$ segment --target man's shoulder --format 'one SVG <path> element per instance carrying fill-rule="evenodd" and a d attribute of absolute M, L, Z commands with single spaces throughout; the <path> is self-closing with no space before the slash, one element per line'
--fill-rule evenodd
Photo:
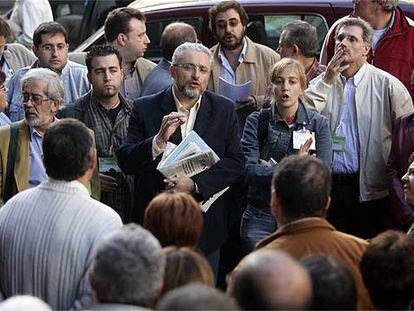
<path fill-rule="evenodd" d="M 233 111 L 234 109 L 234 103 L 229 99 L 228 98 L 211 91 L 207 90 L 203 93 L 203 97 L 209 102 L 212 107 L 220 110 L 224 110 Z"/>
<path fill-rule="evenodd" d="M 152 69 L 156 67 L 156 64 L 153 62 L 149 60 L 144 58 L 145 57 L 141 57 L 137 59 L 135 65 L 138 70 L 143 69 Z"/>
<path fill-rule="evenodd" d="M 67 65 L 69 69 L 72 73 L 77 73 L 86 74 L 87 72 L 87 67 L 83 65 L 73 61 L 69 60 L 67 61 Z"/>
<path fill-rule="evenodd" d="M 91 100 L 91 95 L 92 91 L 88 91 L 88 92 L 76 99 L 73 104 L 75 110 L 85 110 L 88 105 L 90 104 Z"/>
<path fill-rule="evenodd" d="M 367 71 L 366 75 L 367 77 L 371 77 L 372 81 L 379 80 L 383 82 L 379 83 L 378 82 L 378 87 L 385 87 L 396 86 L 405 88 L 401 81 L 397 78 L 391 74 L 383 70 L 368 63 L 366 65 L 367 67 Z"/>
<path fill-rule="evenodd" d="M 256 53 L 261 55 L 265 58 L 273 60 L 278 60 L 280 59 L 280 55 L 275 51 L 269 47 L 252 41 L 252 40 L 247 37 L 246 37 L 248 44 L 248 46 L 253 47 Z"/>

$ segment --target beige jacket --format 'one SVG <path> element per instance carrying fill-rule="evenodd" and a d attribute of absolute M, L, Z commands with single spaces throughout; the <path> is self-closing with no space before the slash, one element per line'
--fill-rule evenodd
<path fill-rule="evenodd" d="M 136 69 L 138 74 L 140 78 L 142 83 L 150 72 L 153 70 L 156 65 L 156 64 L 151 61 L 146 59 L 142 57 L 138 58 L 135 64 Z"/>
<path fill-rule="evenodd" d="M 236 74 L 237 84 L 242 84 L 250 80 L 251 80 L 251 84 L 250 95 L 253 95 L 256 99 L 260 109 L 263 105 L 263 101 L 267 85 L 269 84 L 269 76 L 268 72 L 273 64 L 280 60 L 280 55 L 268 47 L 260 44 L 255 43 L 246 36 L 247 44 L 247 52 L 244 61 L 236 68 Z M 211 48 L 214 56 L 214 63 L 212 67 L 212 71 L 208 85 L 208 89 L 217 93 L 219 88 L 219 78 L 221 73 L 220 62 L 218 55 L 218 45 Z"/>
<path fill-rule="evenodd" d="M 401 115 L 414 111 L 412 101 L 409 93 L 402 83 L 395 77 L 367 63 L 366 73 L 357 87 L 355 97 L 360 152 L 359 157 L 359 165 L 360 197 L 361 201 L 368 201 L 387 197 L 388 193 L 385 170 L 391 147 L 392 136 L 395 120 Z M 339 124 L 342 103 L 344 86 L 339 75 L 331 86 L 323 83 L 323 74 L 311 81 L 309 87 L 305 92 L 306 103 L 328 118 L 332 135 Z"/>

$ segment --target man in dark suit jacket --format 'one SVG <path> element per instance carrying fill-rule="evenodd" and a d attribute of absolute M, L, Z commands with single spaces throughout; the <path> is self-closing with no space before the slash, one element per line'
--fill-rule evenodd
<path fill-rule="evenodd" d="M 121 148 L 117 152 L 119 166 L 126 174 L 135 174 L 136 221 L 141 222 L 147 204 L 155 195 L 165 189 L 166 182 L 176 190 L 190 192 L 201 200 L 206 200 L 216 193 L 237 181 L 242 175 L 244 168 L 244 156 L 239 142 L 237 118 L 232 102 L 227 99 L 206 90 L 213 60 L 211 52 L 205 46 L 195 43 L 183 43 L 174 53 L 170 70 L 174 81 L 173 86 L 160 93 L 138 99 L 135 103 L 130 121 L 128 133 Z M 166 180 L 156 169 L 166 145 L 167 140 L 178 145 L 192 128 L 220 157 L 220 161 L 207 170 L 190 178 L 182 176 L 171 177 Z M 225 242 L 227 231 L 227 220 L 228 210 L 232 205 L 226 203 L 229 190 L 223 195 L 217 199 L 204 215 L 204 231 L 201 239 L 200 246 L 213 265 L 217 265 L 219 254 L 218 249 Z"/>

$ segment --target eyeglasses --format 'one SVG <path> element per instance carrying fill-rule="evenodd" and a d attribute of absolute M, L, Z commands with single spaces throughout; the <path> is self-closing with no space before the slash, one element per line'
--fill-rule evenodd
<path fill-rule="evenodd" d="M 37 94 L 27 93 L 23 93 L 20 98 L 23 103 L 27 103 L 30 99 L 34 105 L 37 106 L 41 105 L 44 101 L 53 100 L 50 98 L 43 99 L 43 97 L 41 95 Z"/>
<path fill-rule="evenodd" d="M 222 29 L 228 28 L 227 27 L 227 25 L 233 28 L 237 27 L 240 22 L 240 20 L 236 19 L 231 19 L 227 21 L 218 21 L 216 24 L 217 28 Z"/>
<path fill-rule="evenodd" d="M 4 83 L 0 83 L 0 91 L 5 92 L 7 92 L 7 88 L 5 83 L 3 82 Z"/>
<path fill-rule="evenodd" d="M 210 70 L 209 68 L 201 65 L 197 65 L 190 63 L 186 63 L 182 64 L 175 64 L 174 66 L 181 68 L 185 71 L 188 72 L 196 72 L 197 68 L 201 74 L 208 74 Z"/>
<path fill-rule="evenodd" d="M 51 44 L 47 44 L 39 46 L 40 49 L 46 52 L 51 52 L 56 50 L 56 51 L 60 52 L 66 49 L 67 49 L 67 44 L 59 44 L 55 45 Z"/>

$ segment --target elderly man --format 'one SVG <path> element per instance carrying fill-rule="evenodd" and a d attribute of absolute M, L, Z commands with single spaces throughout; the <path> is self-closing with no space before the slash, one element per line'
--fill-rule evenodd
<path fill-rule="evenodd" d="M 36 187 L 20 193 L 7 202 L 0 210 L 0 252 L 2 256 L 1 264 L 0 287 L 6 297 L 23 293 L 41 298 L 55 310 L 64 310 L 89 306 L 92 302 L 93 296 L 89 281 L 89 273 L 95 249 L 102 238 L 113 230 L 122 226 L 121 218 L 109 207 L 89 197 L 87 186 L 96 167 L 96 151 L 93 137 L 87 127 L 77 120 L 67 119 L 55 123 L 46 130 L 43 141 L 43 158 L 48 179 Z M 30 99 L 32 105 L 43 102 L 35 99 Z M 28 96 L 37 96 L 34 88 Z M 35 112 L 29 112 L 34 116 Z"/>
<path fill-rule="evenodd" d="M 135 224 L 129 224 L 115 231 L 104 239 L 98 247 L 93 263 L 91 275 L 91 285 L 95 291 L 98 304 L 91 307 L 91 310 L 143 310 L 137 307 L 153 308 L 162 291 L 166 259 L 165 255 L 158 241 L 150 232 Z"/>
<path fill-rule="evenodd" d="M 154 69 L 149 74 L 145 80 L 142 87 L 141 96 L 155 94 L 169 87 L 173 82 L 169 70 L 173 53 L 178 46 L 186 42 L 197 43 L 197 34 L 193 26 L 183 22 L 175 22 L 166 26 L 161 36 L 160 46 L 162 58 Z"/>
<path fill-rule="evenodd" d="M 244 310 L 305 310 L 310 307 L 312 299 L 312 285 L 310 276 L 304 268 L 295 260 L 290 256 L 281 251 L 269 250 L 261 250 L 250 254 L 243 259 L 233 272 L 229 288 L 229 294 L 235 298 L 239 306 Z"/>
<path fill-rule="evenodd" d="M 110 45 L 93 46 L 86 56 L 86 63 L 88 70 L 88 78 L 92 86 L 92 90 L 77 100 L 74 105 L 74 116 L 95 132 L 97 152 L 99 159 L 99 174 L 101 185 L 101 202 L 110 206 L 120 215 L 124 222 L 131 222 L 130 215 L 132 205 L 132 195 L 130 190 L 132 186 L 127 177 L 123 175 L 119 167 L 115 158 L 115 152 L 121 145 L 127 133 L 128 125 L 132 109 L 132 103 L 127 100 L 121 95 L 119 91 L 122 80 L 121 57 L 118 51 Z"/>
<path fill-rule="evenodd" d="M 24 107 L 25 119 L 0 128 L 0 174 L 1 186 L 0 205 L 2 205 L 16 193 L 28 188 L 35 187 L 47 178 L 42 158 L 43 157 L 42 142 L 44 133 L 51 123 L 54 122 L 57 111 L 64 96 L 64 90 L 58 75 L 49 69 L 41 68 L 29 70 L 22 79 L 22 100 Z"/>
<path fill-rule="evenodd" d="M 311 255 L 326 255 L 343 261 L 350 271 L 355 279 L 358 293 L 358 309 L 366 309 L 372 307 L 359 270 L 359 262 L 368 243 L 364 240 L 338 231 L 324 218 L 330 202 L 331 175 L 327 166 L 321 160 L 308 156 L 295 155 L 283 159 L 280 163 L 279 169 L 275 172 L 272 183 L 272 194 L 270 206 L 279 226 L 276 232 L 259 242 L 256 248 L 272 249 L 285 251 L 297 259 L 301 259 Z"/>
<path fill-rule="evenodd" d="M 354 10 L 348 17 L 360 17 L 371 25 L 374 30 L 373 38 L 371 42 L 371 51 L 368 57 L 368 62 L 398 78 L 409 91 L 412 97 L 414 96 L 414 83 L 413 79 L 414 69 L 414 21 L 404 15 L 404 13 L 398 6 L 399 0 L 353 0 Z M 338 25 L 345 18 L 342 18 L 333 25 L 326 36 L 321 53 L 321 64 L 327 64 L 334 54 L 335 46 L 335 32 Z"/>
<path fill-rule="evenodd" d="M 120 53 L 122 57 L 123 80 L 121 86 L 121 94 L 127 99 L 131 101 L 137 100 L 141 95 L 142 84 L 147 76 L 156 65 L 152 62 L 143 58 L 145 52 L 150 41 L 146 33 L 145 16 L 139 10 L 126 7 L 113 10 L 109 13 L 106 19 L 104 29 L 106 41 L 117 49 Z"/>
<path fill-rule="evenodd" d="M 8 84 L 8 88 L 9 116 L 12 121 L 18 121 L 24 118 L 24 108 L 21 99 L 21 80 L 28 70 L 32 68 L 47 68 L 56 72 L 60 77 L 63 83 L 65 92 L 65 96 L 62 100 L 62 105 L 65 106 L 69 103 L 73 103 L 78 98 L 89 90 L 90 86 L 87 77 L 86 67 L 68 60 L 68 48 L 67 33 L 63 26 L 55 22 L 47 22 L 40 25 L 35 31 L 33 37 L 34 42 L 32 49 L 38 59 L 31 66 L 25 67 L 16 72 L 10 80 Z"/>
<path fill-rule="evenodd" d="M 220 78 L 233 84 L 242 84 L 251 80 L 250 95 L 236 102 L 236 108 L 240 121 L 240 129 L 242 130 L 244 125 L 245 119 L 249 113 L 262 107 L 266 88 L 270 81 L 269 81 L 267 73 L 270 67 L 280 59 L 279 55 L 274 51 L 267 47 L 253 42 L 245 35 L 246 28 L 248 21 L 248 17 L 242 6 L 236 1 L 223 1 L 209 9 L 210 21 L 210 27 L 219 43 L 212 48 L 215 62 L 213 66 L 208 88 L 217 92 L 219 91 Z"/>
<path fill-rule="evenodd" d="M 135 205 L 137 213 L 134 220 L 142 222 L 144 212 L 148 203 L 156 194 L 165 189 L 166 184 L 178 191 L 186 191 L 192 193 L 202 201 L 207 200 L 215 194 L 233 184 L 241 175 L 243 171 L 243 155 L 238 137 L 237 120 L 232 101 L 206 90 L 213 59 L 211 52 L 205 46 L 195 43 L 184 43 L 177 48 L 173 55 L 170 71 L 174 81 L 173 86 L 160 93 L 150 96 L 143 97 L 135 102 L 129 125 L 128 133 L 121 148 L 117 151 L 118 163 L 123 171 L 128 174 L 135 174 Z M 166 147 L 168 141 L 178 144 L 188 135 L 192 129 L 196 132 L 218 156 L 220 160 L 210 168 L 190 178 L 183 176 L 172 177 L 166 180 L 156 168 Z M 219 249 L 226 239 L 227 229 L 227 215 L 226 204 L 228 191 L 216 200 L 204 215 L 204 231 L 200 243 L 200 247 L 209 258 L 213 267 L 217 269 L 219 254 Z M 227 208 L 233 205 L 228 201 Z"/>
<path fill-rule="evenodd" d="M 386 167 L 391 148 L 392 134 L 396 118 L 413 110 L 412 100 L 408 91 L 397 78 L 367 63 L 367 58 L 371 49 L 372 29 L 368 23 L 360 19 L 350 18 L 342 21 L 338 26 L 336 32 L 336 51 L 325 73 L 312 80 L 309 87 L 305 92 L 309 104 L 328 118 L 333 139 L 333 165 L 332 204 L 328 213 L 328 218 L 337 229 L 366 238 L 370 238 L 383 231 L 389 226 L 389 196 L 386 175 Z"/>

